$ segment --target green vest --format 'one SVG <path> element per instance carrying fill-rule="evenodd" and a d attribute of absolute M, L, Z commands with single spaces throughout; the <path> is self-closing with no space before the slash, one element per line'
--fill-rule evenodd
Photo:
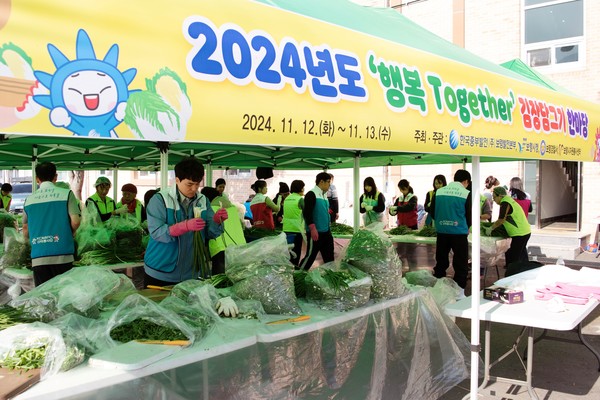
<path fill-rule="evenodd" d="M 96 205 L 100 214 L 106 214 L 111 212 L 115 210 L 115 203 L 113 199 L 107 196 L 105 197 L 105 201 L 103 202 L 98 194 L 99 193 L 94 193 L 93 195 L 88 198 L 88 200 L 92 200 Z"/>
<path fill-rule="evenodd" d="M 297 193 L 290 193 L 285 200 L 283 206 L 283 232 L 292 232 L 299 233 L 305 231 L 304 221 L 303 217 L 302 210 L 299 206 L 299 203 L 302 198 L 302 196 Z"/>
<path fill-rule="evenodd" d="M 237 207 L 233 204 L 226 208 L 228 217 L 222 224 L 225 232 L 215 239 L 209 239 L 209 248 L 210 256 L 212 257 L 230 246 L 246 244 L 242 222 L 239 215 Z M 218 205 L 211 205 L 214 212 L 218 211 L 221 207 Z"/>
<path fill-rule="evenodd" d="M 501 203 L 506 202 L 511 205 L 512 211 L 507 217 L 503 224 L 509 236 L 509 237 L 520 236 L 524 236 L 531 233 L 531 227 L 523 210 L 521 206 L 509 195 L 502 197 Z"/>
<path fill-rule="evenodd" d="M 0 195 L 0 196 L 2 203 L 2 207 L 6 209 L 6 211 L 9 211 L 9 205 L 12 198 L 12 195 L 10 194 L 6 194 L 8 195 Z"/>
<path fill-rule="evenodd" d="M 136 204 L 135 211 L 135 217 L 140 224 L 142 221 L 142 206 L 141 202 L 137 199 L 135 199 Z M 126 213 L 119 215 L 123 218 L 131 217 L 130 213 Z M 116 204 L 116 210 L 120 208 L 124 205 L 120 202 Z"/>

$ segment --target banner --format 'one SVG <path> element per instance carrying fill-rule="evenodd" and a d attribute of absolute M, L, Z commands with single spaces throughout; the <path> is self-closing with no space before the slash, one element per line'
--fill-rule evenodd
<path fill-rule="evenodd" d="M 128 139 L 353 149 L 588 161 L 599 160 L 600 110 L 597 104 L 382 39 L 257 2 L 238 0 L 100 1 L 78 0 L 0 0 L 0 131 L 20 134 L 93 136 Z M 340 8 L 341 15 L 350 11 Z"/>

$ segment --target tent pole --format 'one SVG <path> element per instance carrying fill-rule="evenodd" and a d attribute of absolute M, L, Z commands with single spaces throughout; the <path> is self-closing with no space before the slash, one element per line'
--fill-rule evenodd
<path fill-rule="evenodd" d="M 160 152 L 160 184 L 161 190 L 166 190 L 168 187 L 168 175 L 169 171 L 168 156 L 168 149 L 164 149 L 166 150 Z"/>
<path fill-rule="evenodd" d="M 473 156 L 472 159 L 472 254 L 471 259 L 472 263 L 471 280 L 471 304 L 472 310 L 478 310 L 472 313 L 471 324 L 471 368 L 470 391 L 470 399 L 474 400 L 478 398 L 478 377 L 480 342 L 480 321 L 478 312 L 480 303 L 480 249 L 481 245 L 480 222 L 481 209 L 480 204 L 480 160 L 479 156 Z"/>
<path fill-rule="evenodd" d="M 31 162 L 32 168 L 32 193 L 35 193 L 37 187 L 37 183 L 36 168 L 38 156 L 38 149 L 36 144 L 32 148 L 32 164 Z"/>
<path fill-rule="evenodd" d="M 204 184 L 204 186 L 213 186 L 213 173 L 212 164 L 209 160 L 206 164 L 205 169 L 206 172 L 205 177 L 206 178 Z"/>
<path fill-rule="evenodd" d="M 357 152 L 354 157 L 353 174 L 353 194 L 354 192 L 353 201 L 353 205 L 354 223 L 353 225 L 355 233 L 359 229 L 360 225 L 360 210 L 359 206 L 360 190 L 359 192 L 360 184 L 360 154 L 361 153 Z"/>
<path fill-rule="evenodd" d="M 119 185 L 118 180 L 118 169 L 115 167 L 113 170 L 112 177 L 113 187 L 113 199 L 118 199 L 118 189 Z M 115 204 L 119 202 L 115 200 Z"/>

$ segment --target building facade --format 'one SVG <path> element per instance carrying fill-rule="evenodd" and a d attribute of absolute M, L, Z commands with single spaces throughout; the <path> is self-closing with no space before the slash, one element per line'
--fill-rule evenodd
<path fill-rule="evenodd" d="M 600 28 L 597 21 L 600 17 L 600 2 L 593 0 L 364 0 L 352 0 L 359 4 L 380 7 L 390 7 L 437 35 L 481 57 L 498 64 L 518 58 L 534 69 L 576 96 L 594 102 L 600 102 Z M 577 163 L 575 182 L 568 183 L 568 178 L 557 178 L 555 173 L 562 168 L 544 161 L 524 162 L 523 173 L 527 190 L 535 196 L 537 219 L 529 222 L 540 227 L 540 223 L 551 220 L 552 215 L 574 215 L 577 227 L 581 232 L 590 234 L 590 241 L 594 240 L 598 225 L 590 220 L 600 215 L 600 203 L 596 198 L 595 192 L 600 183 L 600 165 L 596 163 Z M 594 132 L 590 132 L 590 140 L 594 140 Z"/>

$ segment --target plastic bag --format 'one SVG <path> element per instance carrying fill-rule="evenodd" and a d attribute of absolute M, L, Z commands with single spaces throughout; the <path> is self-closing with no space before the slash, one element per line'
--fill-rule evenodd
<path fill-rule="evenodd" d="M 189 327 L 194 332 L 195 340 L 200 340 L 206 336 L 210 331 L 214 323 L 215 319 L 218 319 L 218 315 L 212 310 L 210 304 L 206 308 L 206 305 L 202 303 L 189 303 L 174 296 L 168 296 L 160 302 L 160 306 L 165 309 L 173 312 L 179 316 Z"/>
<path fill-rule="evenodd" d="M 454 303 L 461 290 L 454 280 L 444 277 L 437 280 L 436 284 L 432 287 L 427 289 L 440 309 L 443 310 L 446 305 Z"/>
<path fill-rule="evenodd" d="M 277 236 L 263 238 L 241 246 L 228 247 L 225 251 L 226 265 L 225 273 L 234 284 L 231 288 L 231 292 L 242 300 L 259 300 L 268 314 L 297 314 L 301 313 L 295 293 L 293 275 L 294 267 L 289 260 L 289 254 L 286 235 L 282 233 Z"/>
<path fill-rule="evenodd" d="M 49 323 L 50 326 L 53 326 L 61 330 L 64 339 L 66 343 L 70 343 L 80 348 L 85 354 L 85 356 L 90 356 L 110 347 L 111 343 L 106 338 L 104 334 L 107 320 L 103 319 L 92 319 L 73 313 L 69 313 Z"/>
<path fill-rule="evenodd" d="M 145 249 L 143 239 L 144 235 L 144 231 L 140 223 L 134 218 L 122 218 L 112 217 L 103 224 L 82 224 L 76 233 L 75 237 L 77 245 L 78 265 L 110 265 L 142 260 Z"/>
<path fill-rule="evenodd" d="M 337 311 L 345 311 L 363 306 L 369 301 L 371 292 L 372 280 L 370 276 L 357 268 L 345 262 L 339 263 L 333 262 L 329 262 L 309 271 L 306 277 L 306 298 L 315 302 L 320 306 L 325 309 Z M 326 270 L 338 272 L 344 272 L 349 277 L 346 279 L 347 287 L 341 287 L 336 290 L 324 276 Z"/>
<path fill-rule="evenodd" d="M 432 275 L 431 270 L 418 270 L 416 271 L 412 271 L 405 273 L 405 277 L 408 284 L 422 286 L 427 287 L 431 287 L 435 286 L 438 281 L 438 279 Z"/>
<path fill-rule="evenodd" d="M 20 307 L 30 314 L 39 318 L 44 321 L 50 321 L 71 312 L 94 318 L 98 318 L 102 300 L 111 294 L 121 290 L 136 290 L 129 278 L 125 279 L 112 271 L 101 267 L 76 267 L 52 279 L 11 301 L 10 305 L 14 307 Z"/>
<path fill-rule="evenodd" d="M 244 267 L 253 262 L 259 262 L 265 265 L 283 265 L 290 264 L 289 259 L 289 253 L 286 236 L 283 232 L 278 235 L 266 237 L 253 241 L 244 245 L 229 247 L 225 250 L 226 274 L 234 283 L 245 278 L 247 272 Z M 239 270 L 235 268 L 240 266 Z"/>
<path fill-rule="evenodd" d="M 191 279 L 184 281 L 177 284 L 171 289 L 170 295 L 178 298 L 186 302 L 194 290 L 198 289 L 204 286 L 208 286 L 213 287 L 205 281 L 200 280 L 196 279 Z"/>
<path fill-rule="evenodd" d="M 193 343 L 196 336 L 193 329 L 178 315 L 173 311 L 165 308 L 138 294 L 134 294 L 127 297 L 115 310 L 109 319 L 106 328 L 106 333 L 110 338 L 111 342 L 115 345 L 120 342 L 127 342 L 131 340 L 188 340 Z"/>
<path fill-rule="evenodd" d="M 371 298 L 386 299 L 402 296 L 407 290 L 402 281 L 402 264 L 398 256 L 396 251 L 389 238 L 383 231 L 383 225 L 379 223 L 373 223 L 367 227 L 359 229 L 353 236 L 346 250 L 345 261 L 356 267 L 371 276 L 373 283 L 371 290 Z"/>
<path fill-rule="evenodd" d="M 17 222 L 13 215 L 9 213 L 4 209 L 0 207 L 0 242 L 2 242 L 4 237 L 4 229 L 7 228 L 14 229 L 18 228 Z"/>
<path fill-rule="evenodd" d="M 302 312 L 297 302 L 294 286 L 293 275 L 293 265 L 288 261 L 289 265 L 268 265 L 252 264 L 248 266 L 248 272 L 249 276 L 247 278 L 237 282 L 231 287 L 231 291 L 239 298 L 247 300 L 256 300 L 260 301 L 266 313 L 271 314 L 299 314 Z"/>
<path fill-rule="evenodd" d="M 67 356 L 67 349 L 60 330 L 59 329 L 40 322 L 36 322 L 29 324 L 23 324 L 10 327 L 0 332 L 0 367 L 9 368 L 18 364 L 22 365 L 17 369 L 29 369 L 37 367 L 41 367 L 41 380 L 51 376 L 59 372 Z M 33 352 L 36 357 L 31 357 Z"/>
<path fill-rule="evenodd" d="M 24 238 L 23 234 L 19 232 L 14 228 L 4 228 L 4 252 L 0 260 L 0 269 L 12 267 L 31 267 L 31 249 L 30 242 Z"/>

